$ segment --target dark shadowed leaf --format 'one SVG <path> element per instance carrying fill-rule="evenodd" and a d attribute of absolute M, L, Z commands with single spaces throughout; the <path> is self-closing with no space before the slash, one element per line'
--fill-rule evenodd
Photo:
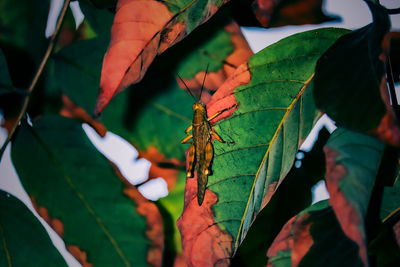
<path fill-rule="evenodd" d="M 333 266 L 363 266 L 359 257 L 357 244 L 348 238 L 343 232 L 333 210 L 329 205 L 329 201 L 321 201 L 304 210 L 299 214 L 288 221 L 272 244 L 268 251 L 269 262 L 267 266 Z"/>
<path fill-rule="evenodd" d="M 318 108 L 329 115 L 340 126 L 352 129 L 365 131 L 374 129 L 378 126 L 386 112 L 386 108 L 381 96 L 381 82 L 385 72 L 383 52 L 384 40 L 390 26 L 390 22 L 386 9 L 371 2 L 367 1 L 373 15 L 373 23 L 343 36 L 331 47 L 328 50 L 318 61 L 316 68 L 314 97 Z"/>
<path fill-rule="evenodd" d="M 214 94 L 207 106 L 208 116 L 212 115 L 218 111 L 239 104 L 237 108 L 231 108 L 220 116 L 213 127 L 226 141 L 235 141 L 234 146 L 214 142 L 215 153 L 213 164 L 213 174 L 209 179 L 203 205 L 199 207 L 196 195 L 197 190 L 196 179 L 187 179 L 185 193 L 185 208 L 179 223 L 180 230 L 183 237 L 183 250 L 186 257 L 194 265 L 212 264 L 218 261 L 227 263 L 242 241 L 259 211 L 268 203 L 278 186 L 290 170 L 299 146 L 308 134 L 318 114 L 315 109 L 312 96 L 312 84 L 315 64 L 320 55 L 340 36 L 347 31 L 340 29 L 321 29 L 292 35 L 252 56 L 247 63 L 241 65 Z M 200 251 L 205 255 L 200 256 L 194 248 L 206 246 L 211 243 L 214 249 L 211 256 L 205 254 L 212 253 L 207 250 Z M 192 218 L 198 218 L 195 223 Z M 210 262 L 202 261 L 207 258 Z"/>
<path fill-rule="evenodd" d="M 328 141 L 324 149 L 326 156 L 326 182 L 328 191 L 330 195 L 330 202 L 344 232 L 349 238 L 358 244 L 360 257 L 365 266 L 368 266 L 365 226 L 365 219 L 372 191 L 378 171 L 380 162 L 384 149 L 384 144 L 379 140 L 365 134 L 355 132 L 341 128 L 337 128 Z"/>
<path fill-rule="evenodd" d="M 54 246 L 48 234 L 37 218 L 33 214 L 21 201 L 4 191 L 0 190 L 0 239 L 2 240 L 0 248 L 0 266 L 30 266 L 33 264 L 39 266 L 67 266 L 63 258 Z"/>
<path fill-rule="evenodd" d="M 134 196 L 139 196 L 130 189 L 127 189 L 114 173 L 109 163 L 93 146 L 82 129 L 81 124 L 73 120 L 58 116 L 45 116 L 31 127 L 25 124 L 21 127 L 12 148 L 12 158 L 18 174 L 28 194 L 35 199 L 36 205 L 47 211 L 48 216 L 57 219 L 63 227 L 57 232 L 64 240 L 70 251 L 80 251 L 79 255 L 85 255 L 84 260 L 95 265 L 118 266 L 143 266 L 147 264 L 148 250 L 154 246 L 145 235 L 147 227 L 145 219 L 141 215 L 143 210 L 135 210 L 143 206 Z M 128 196 L 136 201 L 130 200 Z"/>
<path fill-rule="evenodd" d="M 7 62 L 1 49 L 0 50 L 0 95 L 6 93 L 10 93 L 12 90 L 12 84 L 8 70 Z"/>
<path fill-rule="evenodd" d="M 383 223 L 379 228 L 379 231 L 375 239 L 370 242 L 368 249 L 369 255 L 375 262 L 376 266 L 382 267 L 399 266 L 400 264 L 400 250 L 399 235 L 400 217 L 400 213 L 398 209 L 397 212 L 393 213 L 391 216 L 386 218 Z"/>

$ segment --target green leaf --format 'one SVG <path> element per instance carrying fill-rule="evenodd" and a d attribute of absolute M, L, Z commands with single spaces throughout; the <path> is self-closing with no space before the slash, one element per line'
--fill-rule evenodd
<path fill-rule="evenodd" d="M 151 242 L 145 237 L 146 223 L 144 218 L 137 213 L 135 203 L 123 194 L 123 183 L 117 178 L 108 162 L 94 147 L 85 134 L 80 123 L 60 116 L 45 116 L 31 127 L 25 124 L 21 126 L 12 148 L 12 159 L 24 187 L 30 196 L 35 198 L 38 205 L 44 207 L 48 210 L 50 217 L 59 219 L 64 227 L 63 238 L 67 246 L 72 245 L 77 246 L 83 251 L 87 253 L 87 261 L 94 265 L 107 266 L 146 266 L 146 256 Z"/>
<path fill-rule="evenodd" d="M 254 55 L 248 62 L 248 67 L 251 77 L 250 82 L 234 89 L 234 94 L 239 107 L 232 116 L 224 120 L 217 122 L 214 128 L 219 134 L 235 141 L 235 145 L 228 146 L 216 142 L 213 168 L 214 174 L 209 177 L 208 189 L 218 194 L 219 202 L 213 206 L 216 221 L 223 221 L 218 225 L 234 237 L 234 251 L 240 244 L 259 210 L 266 204 L 278 185 L 288 173 L 292 166 L 296 152 L 302 141 L 306 138 L 318 115 L 315 109 L 312 97 L 312 81 L 316 61 L 319 57 L 345 30 L 337 29 L 321 29 L 302 33 L 286 38 Z"/>
<path fill-rule="evenodd" d="M 2 241 L 0 247 L 0 266 L 31 266 L 33 263 L 38 266 L 67 266 L 63 258 L 53 244 L 48 234 L 39 221 L 21 201 L 4 191 L 0 190 L 0 238 Z"/>
<path fill-rule="evenodd" d="M 320 29 L 294 35 L 284 39 L 252 56 L 247 63 L 240 66 L 217 91 L 207 105 L 208 116 L 224 108 L 232 107 L 237 102 L 238 107 L 231 116 L 227 115 L 221 120 L 215 123 L 214 129 L 224 140 L 236 142 L 230 145 L 214 142 L 213 175 L 208 177 L 208 184 L 203 205 L 199 207 L 195 194 L 197 186 L 195 179 L 186 179 L 185 208 L 179 223 L 184 242 L 183 249 L 187 259 L 197 261 L 199 257 L 191 257 L 193 248 L 203 245 L 206 241 L 206 231 L 215 231 L 214 224 L 223 232 L 212 240 L 217 248 L 216 257 L 223 257 L 225 262 L 237 249 L 258 213 L 267 203 L 291 168 L 298 148 L 308 134 L 319 115 L 314 106 L 312 95 L 312 82 L 315 64 L 320 55 L 339 37 L 347 31 L 342 29 Z M 193 217 L 202 217 L 204 225 L 195 228 L 187 227 Z M 190 262 L 195 265 L 201 262 Z"/>
<path fill-rule="evenodd" d="M 331 136 L 324 149 L 326 155 L 327 167 L 326 178 L 327 188 L 330 195 L 330 202 L 344 232 L 347 236 L 358 244 L 359 248 L 359 254 L 365 265 L 368 265 L 365 226 L 365 219 L 371 195 L 375 182 L 384 148 L 384 144 L 380 141 L 368 135 L 347 130 L 343 128 L 337 128 Z"/>
<path fill-rule="evenodd" d="M 179 171 L 177 182 L 174 188 L 170 191 L 166 197 L 162 198 L 158 201 L 161 206 L 165 209 L 168 214 L 169 218 L 167 218 L 169 221 L 169 229 L 166 229 L 170 232 L 166 236 L 166 242 L 170 242 L 169 246 L 166 246 L 166 250 L 170 249 L 170 253 L 177 254 L 182 253 L 181 238 L 179 231 L 176 225 L 176 222 L 182 213 L 183 208 L 184 192 L 186 176 L 186 173 L 182 171 Z M 167 228 L 167 224 L 164 223 L 165 228 Z"/>
<path fill-rule="evenodd" d="M 356 243 L 346 237 L 342 230 L 333 210 L 329 205 L 329 201 L 321 201 L 309 207 L 287 222 L 268 251 L 269 262 L 269 266 L 273 267 L 278 266 L 362 266 L 361 260 L 358 254 L 358 248 Z"/>
<path fill-rule="evenodd" d="M 112 24 L 114 16 L 111 12 L 106 9 L 100 10 L 93 7 L 93 5 L 86 1 L 80 1 L 80 7 L 82 12 L 85 16 L 85 19 L 98 36 L 103 36 L 109 38 Z M 101 0 L 104 2 L 105 1 L 117 3 L 113 0 Z M 102 2 L 100 1 L 92 1 L 95 6 L 97 2 Z"/>
<path fill-rule="evenodd" d="M 59 85 L 64 93 L 76 104 L 84 108 L 90 115 L 94 108 L 95 98 L 98 91 L 102 59 L 103 55 L 107 48 L 108 39 L 103 37 L 99 37 L 88 40 L 84 40 L 67 46 L 54 55 L 55 65 L 55 73 L 58 85 Z"/>
<path fill-rule="evenodd" d="M 328 114 L 336 123 L 339 126 L 362 131 L 366 131 L 376 128 L 379 124 L 386 111 L 385 105 L 382 99 L 380 86 L 385 73 L 385 67 L 382 58 L 385 57 L 383 49 L 385 36 L 390 28 L 390 21 L 386 9 L 367 0 L 373 16 L 373 23 L 343 36 L 331 47 L 327 51 L 319 60 L 316 67 L 314 95 L 317 107 Z"/>

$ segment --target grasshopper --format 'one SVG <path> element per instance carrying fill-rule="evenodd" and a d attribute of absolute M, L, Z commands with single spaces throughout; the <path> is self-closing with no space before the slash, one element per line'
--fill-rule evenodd
<path fill-rule="evenodd" d="M 185 131 L 187 136 L 180 142 L 183 144 L 190 143 L 188 160 L 189 162 L 187 172 L 187 177 L 191 179 L 194 175 L 194 171 L 196 168 L 197 178 L 197 200 L 200 207 L 203 203 L 206 187 L 208 180 L 208 176 L 212 174 L 212 163 L 214 154 L 214 150 L 211 139 L 213 135 L 219 142 L 227 144 L 232 144 L 235 142 L 227 142 L 222 139 L 217 132 L 213 130 L 209 122 L 224 112 L 236 106 L 236 104 L 231 107 L 221 110 L 208 118 L 207 115 L 206 106 L 200 100 L 208 68 L 207 68 L 204 78 L 199 100 L 194 103 L 192 107 L 193 111 L 193 119 L 192 124 Z M 193 96 L 193 95 L 181 77 L 178 76 L 181 81 L 186 87 L 189 93 Z M 189 134 L 191 130 L 193 134 Z"/>

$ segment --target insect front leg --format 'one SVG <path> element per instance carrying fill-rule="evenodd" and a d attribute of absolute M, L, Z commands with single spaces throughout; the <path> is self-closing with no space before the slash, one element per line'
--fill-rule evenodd
<path fill-rule="evenodd" d="M 186 134 L 189 135 L 189 133 L 192 129 L 193 126 L 191 124 L 185 131 Z"/>
<path fill-rule="evenodd" d="M 189 135 L 185 137 L 181 142 L 181 144 L 192 143 L 192 142 L 188 140 L 194 137 L 193 136 L 193 135 Z"/>

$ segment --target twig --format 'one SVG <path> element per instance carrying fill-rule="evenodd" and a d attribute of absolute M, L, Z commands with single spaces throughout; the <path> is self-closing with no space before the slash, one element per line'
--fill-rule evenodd
<path fill-rule="evenodd" d="M 400 14 L 400 8 L 396 8 L 394 9 L 387 9 L 388 13 L 392 15 L 396 14 Z"/>
<path fill-rule="evenodd" d="M 52 51 L 55 45 L 56 38 L 60 30 L 67 10 L 70 2 L 70 0 L 65 0 L 54 31 L 50 38 L 48 47 L 43 58 L 33 79 L 28 89 L 27 90 L 22 109 L 18 115 L 17 119 L 11 129 L 6 140 L 2 146 L 0 152 L 0 161 L 2 157 L 7 146 L 14 134 L 16 129 L 20 122 L 26 112 L 29 102 L 31 94 L 35 87 L 42 73 Z"/>

